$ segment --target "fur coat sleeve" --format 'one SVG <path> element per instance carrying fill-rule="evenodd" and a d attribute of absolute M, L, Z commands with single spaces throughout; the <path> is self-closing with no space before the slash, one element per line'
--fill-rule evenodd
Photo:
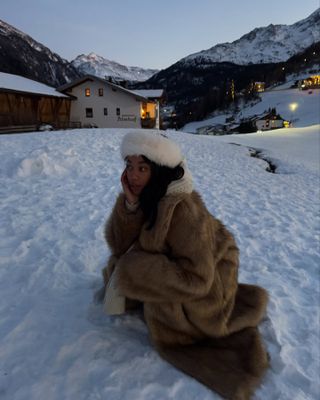
<path fill-rule="evenodd" d="M 214 274 L 214 265 L 212 255 L 212 239 L 209 228 L 208 217 L 202 208 L 196 207 L 191 203 L 181 201 L 171 211 L 166 210 L 167 215 L 172 213 L 164 240 L 167 251 L 149 251 L 138 249 L 130 251 L 119 258 L 116 268 L 116 280 L 119 291 L 122 295 L 145 302 L 183 302 L 205 296 L 212 285 Z"/>
<path fill-rule="evenodd" d="M 143 216 L 141 210 L 139 209 L 135 212 L 128 211 L 125 206 L 125 197 L 122 192 L 118 197 L 112 212 L 105 226 L 105 238 L 111 250 L 112 255 L 114 258 L 118 258 L 127 251 L 139 235 L 143 222 Z"/>

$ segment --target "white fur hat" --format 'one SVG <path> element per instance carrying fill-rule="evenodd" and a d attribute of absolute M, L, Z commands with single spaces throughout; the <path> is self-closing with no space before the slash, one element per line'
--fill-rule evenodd
<path fill-rule="evenodd" d="M 126 134 L 121 145 L 121 155 L 124 160 L 127 156 L 136 155 L 143 155 L 152 161 L 159 165 L 165 166 L 173 168 L 180 164 L 184 160 L 180 149 L 178 145 L 163 134 L 162 134 L 157 131 L 136 130 Z"/>

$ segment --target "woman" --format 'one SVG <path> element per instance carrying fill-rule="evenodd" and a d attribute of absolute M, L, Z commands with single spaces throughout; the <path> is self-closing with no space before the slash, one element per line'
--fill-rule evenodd
<path fill-rule="evenodd" d="M 251 285 L 238 284 L 239 251 L 232 235 L 221 222 L 209 213 L 198 193 L 193 190 L 192 179 L 184 161 L 179 147 L 165 136 L 145 131 L 136 131 L 125 135 L 121 147 L 121 154 L 126 164 L 121 180 L 123 191 L 119 196 L 106 226 L 105 236 L 112 253 L 108 265 L 103 272 L 107 298 L 111 291 L 110 287 L 129 301 L 133 300 L 143 304 L 144 316 L 153 343 L 163 358 L 229 399 L 248 399 L 267 366 L 267 358 L 256 327 L 264 316 L 267 303 L 267 293 L 261 288 Z"/>

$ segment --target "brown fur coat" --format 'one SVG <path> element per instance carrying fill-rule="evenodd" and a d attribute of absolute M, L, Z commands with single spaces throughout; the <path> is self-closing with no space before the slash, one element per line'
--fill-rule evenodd
<path fill-rule="evenodd" d="M 206 341 L 210 348 L 217 347 L 221 350 L 221 340 L 229 340 L 235 332 L 242 331 L 241 335 L 250 341 L 245 344 L 238 337 L 227 344 L 232 349 L 232 343 L 241 342 L 240 348 L 245 348 L 245 354 L 254 341 L 258 340 L 262 355 L 259 360 L 243 361 L 246 365 L 254 362 L 253 369 L 257 367 L 260 362 L 264 371 L 267 364 L 265 353 L 261 349 L 260 342 L 256 327 L 264 315 L 267 302 L 267 293 L 261 288 L 251 285 L 238 284 L 239 253 L 234 238 L 222 223 L 211 215 L 196 192 L 166 195 L 159 203 L 157 221 L 152 230 L 146 230 L 141 209 L 132 214 L 126 210 L 123 193 L 119 196 L 105 229 L 105 236 L 112 252 L 107 269 L 104 274 L 106 282 L 114 268 L 118 288 L 120 293 L 128 298 L 140 301 L 144 306 L 144 315 L 152 340 L 162 356 L 170 362 L 227 397 L 235 399 L 247 399 L 257 380 L 244 389 L 235 388 L 230 390 L 216 383 L 211 384 L 194 370 L 192 356 L 189 365 L 187 360 L 181 361 L 175 352 L 180 348 L 191 350 L 194 344 Z M 226 367 L 223 360 L 229 359 L 225 355 L 221 357 L 222 369 Z M 232 355 L 229 362 L 231 367 L 236 364 Z M 244 379 L 239 371 L 237 379 Z M 236 356 L 242 360 L 237 349 Z M 185 350 L 179 354 L 187 355 Z M 208 354 L 208 348 L 204 353 Z"/>

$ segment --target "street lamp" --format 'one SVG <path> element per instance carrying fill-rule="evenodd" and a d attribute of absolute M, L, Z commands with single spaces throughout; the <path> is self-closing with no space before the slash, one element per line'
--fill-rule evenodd
<path fill-rule="evenodd" d="M 298 103 L 293 103 L 289 104 L 289 107 L 291 111 L 291 121 L 290 121 L 292 124 L 293 120 L 293 115 L 295 111 L 298 107 Z"/>

